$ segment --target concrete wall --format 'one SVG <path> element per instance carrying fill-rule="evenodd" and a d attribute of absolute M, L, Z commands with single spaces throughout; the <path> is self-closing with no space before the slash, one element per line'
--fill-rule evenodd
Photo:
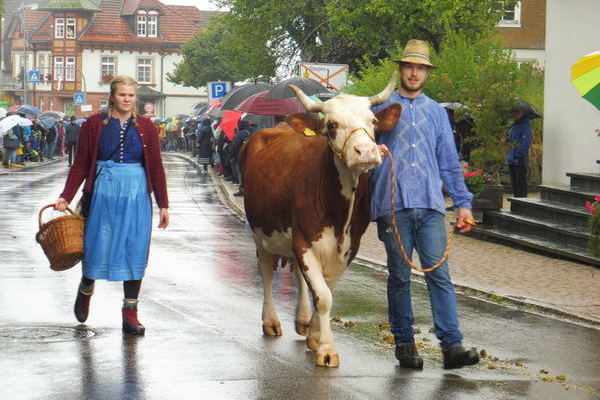
<path fill-rule="evenodd" d="M 519 49 L 512 49 L 515 56 L 515 60 L 519 62 L 525 62 L 529 63 L 533 62 L 537 63 L 538 67 L 543 68 L 545 67 L 545 61 L 546 55 L 545 50 L 520 49 Z"/>
<path fill-rule="evenodd" d="M 547 7 L 544 130 L 543 182 L 551 184 L 567 183 L 566 172 L 598 172 L 596 160 L 600 159 L 600 140 L 594 131 L 600 128 L 600 111 L 583 99 L 570 82 L 571 78 L 570 67 L 582 56 L 593 51 L 600 49 L 600 26 L 597 19 L 600 14 L 600 0 L 548 0 Z"/>

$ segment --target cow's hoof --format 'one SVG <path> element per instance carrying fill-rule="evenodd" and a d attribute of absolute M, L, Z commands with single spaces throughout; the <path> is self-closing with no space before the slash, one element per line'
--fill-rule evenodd
<path fill-rule="evenodd" d="M 312 337 L 308 336 L 306 340 L 306 344 L 309 349 L 315 352 L 318 350 L 319 344 L 319 339 L 317 338 Z"/>
<path fill-rule="evenodd" d="M 269 336 L 282 336 L 282 330 L 280 325 L 279 323 L 277 324 L 272 324 L 266 325 L 268 324 L 263 324 L 262 327 L 264 335 Z"/>
<path fill-rule="evenodd" d="M 337 353 L 331 352 L 327 352 L 329 353 L 325 353 L 317 354 L 317 356 L 316 365 L 322 367 L 331 367 L 329 368 L 339 367 L 339 356 Z"/>
<path fill-rule="evenodd" d="M 297 334 L 305 337 L 308 336 L 310 329 L 310 323 L 305 323 L 296 321 L 295 324 L 295 329 Z"/>

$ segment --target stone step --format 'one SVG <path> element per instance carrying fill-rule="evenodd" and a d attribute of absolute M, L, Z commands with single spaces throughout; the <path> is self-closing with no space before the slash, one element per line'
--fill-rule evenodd
<path fill-rule="evenodd" d="M 562 225 L 568 225 L 580 227 L 588 227 L 589 215 L 583 204 L 580 208 L 558 202 L 534 198 L 509 198 L 511 205 L 511 212 L 515 214 L 524 216 L 544 222 Z"/>
<path fill-rule="evenodd" d="M 541 197 L 542 200 L 552 201 L 576 207 L 578 209 L 584 209 L 586 201 L 592 202 L 597 193 L 589 191 L 588 189 L 575 187 L 542 185 L 540 185 Z"/>
<path fill-rule="evenodd" d="M 527 216 L 515 214 L 507 211 L 486 211 L 484 214 L 483 226 L 501 229 L 517 234 L 526 235 L 533 235 L 543 237 L 560 245 L 568 244 L 585 250 L 590 236 L 589 228 L 567 224 L 551 223 L 543 221 Z"/>
<path fill-rule="evenodd" d="M 583 189 L 600 194 L 600 173 L 585 172 L 575 173 L 569 173 L 565 174 L 570 178 L 570 183 L 571 187 Z"/>
<path fill-rule="evenodd" d="M 529 235 L 514 232 L 504 229 L 487 227 L 482 225 L 474 228 L 473 235 L 495 242 L 514 244 L 532 250 L 548 255 L 555 256 L 595 266 L 600 268 L 600 259 L 593 256 L 587 251 L 575 246 L 564 244 L 559 245 L 555 242 L 539 236 Z"/>

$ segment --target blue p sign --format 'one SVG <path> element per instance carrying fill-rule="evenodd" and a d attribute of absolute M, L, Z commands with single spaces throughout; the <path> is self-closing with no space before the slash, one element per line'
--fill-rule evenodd
<path fill-rule="evenodd" d="M 213 82 L 211 86 L 211 97 L 215 99 L 223 97 L 227 92 L 227 86 L 226 82 Z"/>

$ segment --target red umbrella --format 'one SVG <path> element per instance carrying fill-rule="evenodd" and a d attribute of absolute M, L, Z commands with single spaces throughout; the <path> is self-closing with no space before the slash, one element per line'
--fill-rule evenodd
<path fill-rule="evenodd" d="M 237 129 L 239 120 L 240 120 L 242 115 L 240 112 L 228 110 L 225 110 L 224 112 L 222 121 L 220 126 L 222 130 L 230 141 L 234 139 L 235 133 L 235 129 Z"/>
<path fill-rule="evenodd" d="M 236 110 L 258 115 L 286 115 L 307 112 L 299 102 L 296 97 L 292 97 L 284 99 L 270 100 L 265 100 L 265 98 L 269 93 L 269 91 L 264 91 L 255 94 L 249 97 L 239 104 L 235 109 Z"/>

